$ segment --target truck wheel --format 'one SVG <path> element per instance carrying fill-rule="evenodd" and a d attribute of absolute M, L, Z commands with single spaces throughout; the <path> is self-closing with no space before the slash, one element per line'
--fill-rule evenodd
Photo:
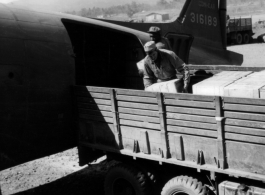
<path fill-rule="evenodd" d="M 178 176 L 168 181 L 164 187 L 162 191 L 161 195 L 202 195 L 206 194 L 206 190 L 205 189 L 202 185 L 202 183 L 197 181 L 197 179 L 193 179 L 192 177 L 184 176 Z"/>
<path fill-rule="evenodd" d="M 241 34 L 239 32 L 236 36 L 236 43 L 238 44 L 242 44 L 243 38 Z"/>
<path fill-rule="evenodd" d="M 105 190 L 105 195 L 147 195 L 150 189 L 149 185 L 147 181 L 146 177 L 143 172 L 133 167 L 123 164 L 119 164 L 110 169 L 107 174 L 105 178 L 105 182 L 104 186 Z"/>
<path fill-rule="evenodd" d="M 248 44 L 250 41 L 250 37 L 248 33 L 245 33 L 243 37 L 243 42 L 244 44 Z"/>

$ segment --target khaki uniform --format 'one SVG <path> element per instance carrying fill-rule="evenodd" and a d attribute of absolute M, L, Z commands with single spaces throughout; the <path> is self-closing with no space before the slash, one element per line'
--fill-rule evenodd
<path fill-rule="evenodd" d="M 185 63 L 173 52 L 168 50 L 163 49 L 159 49 L 158 54 L 158 58 L 156 61 L 152 61 L 150 57 L 146 56 L 144 60 L 144 75 L 143 79 L 145 88 L 146 88 L 153 84 L 157 82 L 161 82 L 171 80 L 177 78 L 176 76 L 177 72 L 183 74 L 184 85 L 188 85 L 189 84 L 190 78 L 189 70 Z"/>

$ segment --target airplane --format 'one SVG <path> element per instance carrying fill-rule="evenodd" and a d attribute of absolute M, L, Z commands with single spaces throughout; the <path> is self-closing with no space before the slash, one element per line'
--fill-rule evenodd
<path fill-rule="evenodd" d="M 149 40 L 148 34 L 139 31 L 108 23 L 91 19 L 59 13 L 48 13 L 20 8 L 10 5 L 0 4 L 0 86 L 1 90 L 0 101 L 0 170 L 25 162 L 62 151 L 76 146 L 76 138 L 72 91 L 71 86 L 78 85 L 113 86 L 121 87 L 126 84 L 123 80 L 127 82 L 135 81 L 131 88 L 139 88 L 142 84 L 139 78 L 137 67 L 132 64 L 137 61 L 141 60 L 145 54 L 142 44 Z M 121 71 L 125 72 L 120 76 Z"/>
<path fill-rule="evenodd" d="M 16 7 L 8 4 L 0 4 L 0 86 L 1 90 L 0 101 L 0 170 L 65 150 L 77 145 L 75 110 L 76 106 L 73 99 L 72 85 L 83 85 L 137 89 L 144 89 L 142 79 L 138 72 L 137 63 L 145 57 L 143 46 L 150 38 L 148 33 L 134 29 L 133 23 L 128 27 L 94 19 L 59 13 L 39 11 Z M 168 31 L 168 35 L 174 49 L 186 63 L 192 62 L 196 64 L 222 64 L 239 65 L 241 60 L 240 54 L 227 51 L 225 47 L 225 33 L 222 29 L 224 25 L 225 3 L 221 3 L 217 10 L 218 0 L 187 0 L 178 20 L 170 24 L 160 24 L 161 28 L 164 32 Z M 145 32 L 148 26 L 141 26 Z"/>
<path fill-rule="evenodd" d="M 137 23 L 102 19 L 98 19 L 130 28 L 135 29 L 145 32 L 152 26 L 158 26 L 161 30 L 161 34 L 169 39 L 174 48 L 173 51 L 178 54 L 182 51 L 178 50 L 179 42 L 175 43 L 173 42 L 180 41 L 174 37 L 179 36 L 186 36 L 190 35 L 193 40 L 189 53 L 189 57 L 185 61 L 195 65 L 235 65 L 239 66 L 243 64 L 243 55 L 233 52 L 227 50 L 227 37 L 226 32 L 227 10 L 227 0 L 186 0 L 182 9 L 177 19 L 173 22 L 153 23 Z M 187 41 L 188 37 L 184 40 Z"/>

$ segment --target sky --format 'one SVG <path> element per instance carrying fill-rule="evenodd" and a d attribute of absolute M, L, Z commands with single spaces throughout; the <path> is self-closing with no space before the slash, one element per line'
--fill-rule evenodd
<path fill-rule="evenodd" d="M 0 3 L 8 3 L 13 1 L 15 0 L 0 0 Z"/>

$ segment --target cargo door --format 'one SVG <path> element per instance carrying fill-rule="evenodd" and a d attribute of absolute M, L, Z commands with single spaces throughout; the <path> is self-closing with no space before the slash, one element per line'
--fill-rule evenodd
<path fill-rule="evenodd" d="M 192 43 L 194 38 L 193 37 L 193 36 L 187 34 L 175 33 L 167 33 L 165 36 L 169 41 L 173 51 L 186 63 L 188 64 L 189 62 L 189 54 Z"/>

